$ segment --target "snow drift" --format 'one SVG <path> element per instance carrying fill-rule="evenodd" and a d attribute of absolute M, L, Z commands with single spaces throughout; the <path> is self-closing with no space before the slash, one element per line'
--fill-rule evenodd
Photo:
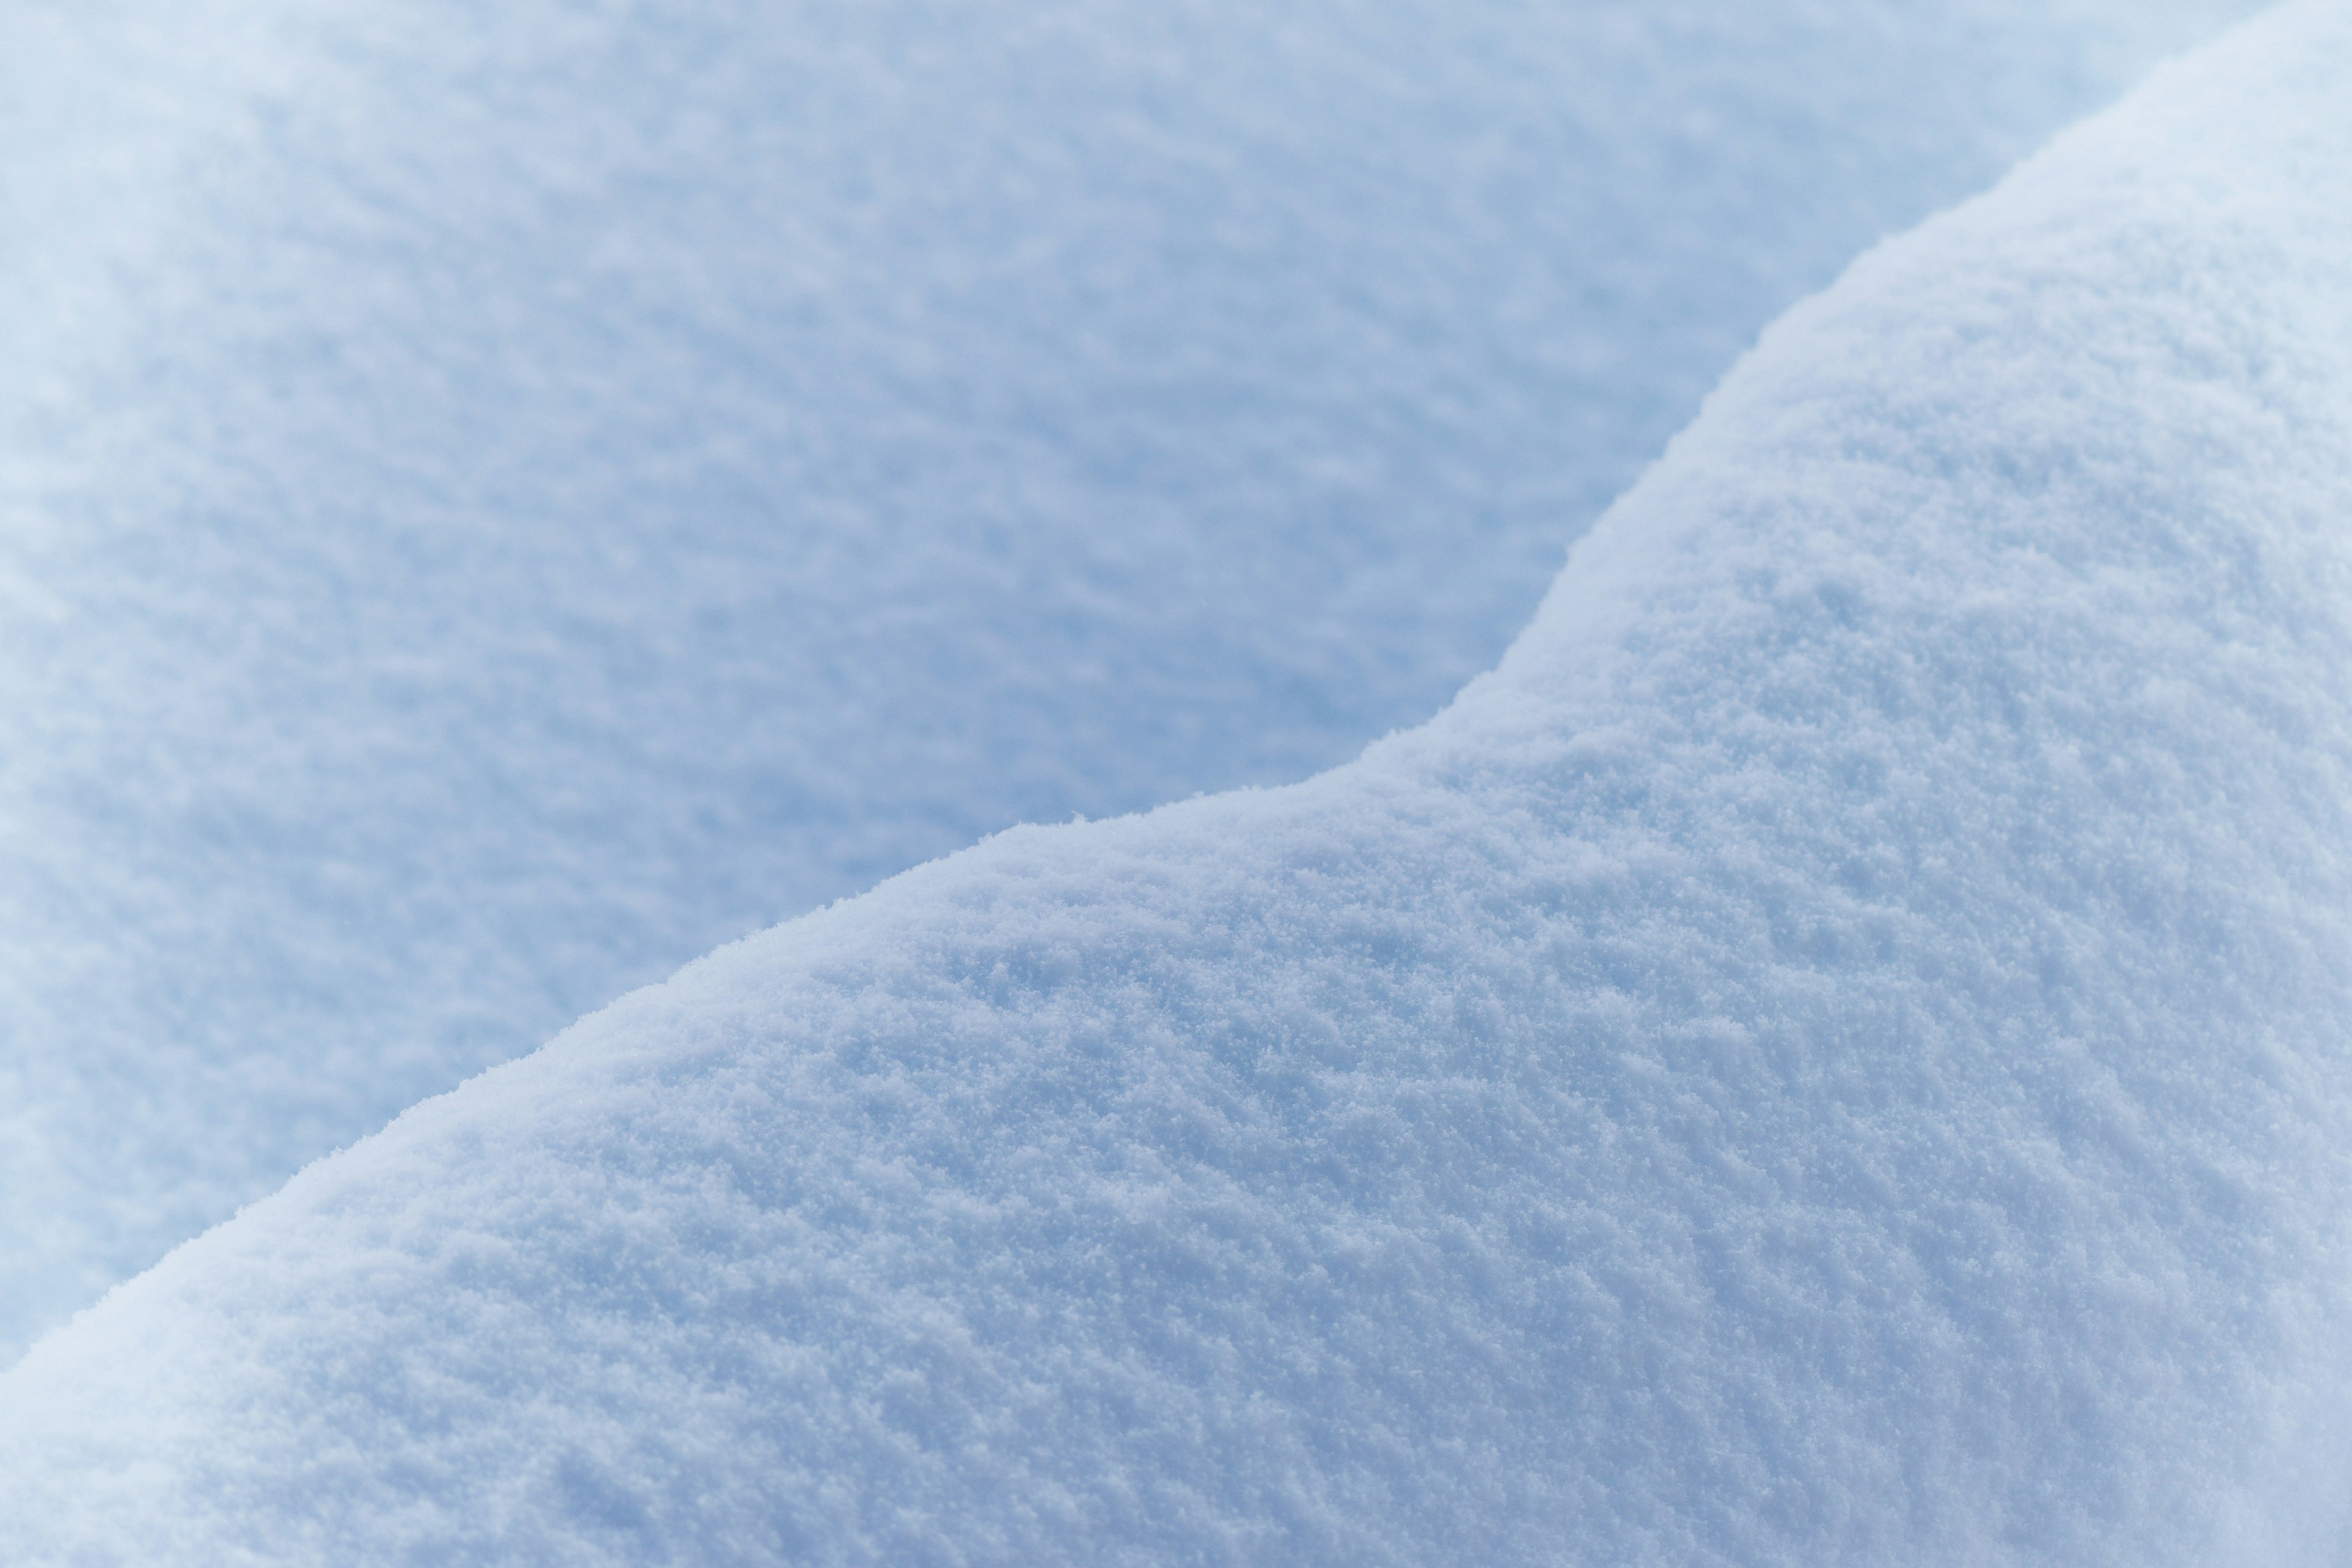
<path fill-rule="evenodd" d="M 0 39 L 0 1356 L 318 1156 L 701 952 L 1017 821 L 1118 813 L 1237 784 L 1292 782 L 1433 710 L 1521 626 L 1570 538 L 1651 458 L 1759 325 L 1879 236 L 1965 194 L 2247 0 L 1522 5 L 1505 0 L 875 2 L 14 0 Z"/>
<path fill-rule="evenodd" d="M 1439 719 L 1304 785 L 1199 800 L 1134 819 L 1017 831 L 709 957 L 328 1161 L 111 1296 L 0 1382 L 0 1503 L 25 1562 L 2165 1563 L 2310 1555 L 2333 1543 L 2334 1462 L 2352 1253 L 2352 9 L 2303 4 L 2231 37 L 1786 317 L 1574 554 L 1531 629 Z"/>

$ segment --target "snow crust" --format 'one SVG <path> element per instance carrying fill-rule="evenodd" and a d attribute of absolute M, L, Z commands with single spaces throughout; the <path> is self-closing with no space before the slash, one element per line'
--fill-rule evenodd
<path fill-rule="evenodd" d="M 0 19 L 0 1355 L 312 1159 L 701 952 L 1013 823 L 1118 813 L 1234 784 L 1294 781 L 1433 710 L 1523 624 L 1567 542 L 1650 458 L 1759 325 L 1872 240 L 1966 193 L 2247 0 L 1519 5 L 1504 0 L 836 2 L 16 0 Z"/>
<path fill-rule="evenodd" d="M 2337 1560 L 2352 1205 L 2352 8 L 2303 3 L 2230 37 L 1787 315 L 1573 554 L 1529 630 L 1440 717 L 1306 784 L 1194 800 L 1134 818 L 1015 831 L 716 953 L 328 1160 L 110 1296 L 0 1380 L 0 1504 L 22 1563 L 2174 1563 Z"/>

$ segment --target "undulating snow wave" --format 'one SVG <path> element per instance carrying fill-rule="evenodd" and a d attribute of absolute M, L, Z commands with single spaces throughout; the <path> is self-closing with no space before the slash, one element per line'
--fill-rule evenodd
<path fill-rule="evenodd" d="M 713 955 L 319 1164 L 48 1338 L 0 1384 L 0 1506 L 19 1563 L 2157 1563 L 2321 1561 L 2338 1538 L 2352 1233 L 2352 6 L 2300 4 L 2232 36 L 2030 162 L 1996 191 L 1878 250 L 1769 331 L 1665 456 L 1580 544 L 1529 631 L 1436 720 L 1303 785 L 1195 800 L 1136 818 L 1014 831 Z"/>
<path fill-rule="evenodd" d="M 1433 710 L 1521 626 L 1568 542 L 1650 459 L 1761 323 L 1884 234 L 1989 183 L 2020 153 L 2251 0 L 1731 0 L 1520 5 L 1512 0 L 14 0 L 0 22 L 0 1355 L 320 1154 L 701 952 L 1016 822 L 1108 815 L 1241 784 L 1292 782 Z"/>
<path fill-rule="evenodd" d="M 1433 710 L 1521 626 L 1570 539 L 1635 473 L 1763 321 L 1877 237 L 1985 184 L 2034 142 L 2252 0 L 1844 1 L 1297 2 L 573 0 L 14 0 L 0 23 L 0 1355 L 311 1160 L 698 953 L 1018 821 L 1111 814 L 1244 783 L 1289 783 Z"/>

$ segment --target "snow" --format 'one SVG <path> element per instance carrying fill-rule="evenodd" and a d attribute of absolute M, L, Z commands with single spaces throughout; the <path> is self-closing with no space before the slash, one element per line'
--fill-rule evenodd
<path fill-rule="evenodd" d="M 1293 782 L 1433 711 L 1523 624 L 1568 542 L 1657 450 L 1759 326 L 1877 237 L 1983 184 L 2047 133 L 2251 2 L 1517 5 L 1501 0 L 1137 6 L 1087 0 L 502 5 L 18 0 L 0 21 L 0 1356 L 315 1158 L 700 952 L 1015 823 L 1107 816 L 1237 784 Z"/>
<path fill-rule="evenodd" d="M 0 1380 L 0 1503 L 24 1563 L 2195 1563 L 2339 1561 L 2352 1251 L 2352 8 L 2298 3 L 2209 48 L 1785 316 L 1573 553 L 1529 629 L 1440 716 L 1304 784 L 1201 798 L 1118 820 L 1018 829 L 714 953 L 324 1162 L 109 1297 Z"/>

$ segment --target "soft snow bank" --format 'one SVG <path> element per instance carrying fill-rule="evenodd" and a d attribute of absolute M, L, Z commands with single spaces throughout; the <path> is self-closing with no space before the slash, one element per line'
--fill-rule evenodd
<path fill-rule="evenodd" d="M 111 1297 L 0 1382 L 0 1505 L 26 1561 L 250 1562 L 2159 1563 L 2207 1561 L 2253 1523 L 2317 1541 L 2341 1486 L 2273 1487 L 2313 1412 L 2340 1405 L 2352 1181 L 2352 9 L 2304 5 L 2234 37 L 2034 161 L 1995 194 L 1879 252 L 1772 331 L 1656 468 L 1581 543 L 1531 631 L 1440 719 L 1315 782 L 1092 825 L 1022 830 L 712 956 L 328 1162 Z"/>
<path fill-rule="evenodd" d="M 1524 5 L 1496 0 L 1126 5 L 1125 0 L 290 4 L 21 0 L 0 17 L 0 1353 L 323 1152 L 701 951 L 1013 822 L 1112 813 L 1240 783 L 1294 780 L 1432 710 L 1522 623 L 1568 538 L 1649 458 L 1759 324 L 1880 234 L 1984 184 L 2028 146 L 2248 0 Z"/>

